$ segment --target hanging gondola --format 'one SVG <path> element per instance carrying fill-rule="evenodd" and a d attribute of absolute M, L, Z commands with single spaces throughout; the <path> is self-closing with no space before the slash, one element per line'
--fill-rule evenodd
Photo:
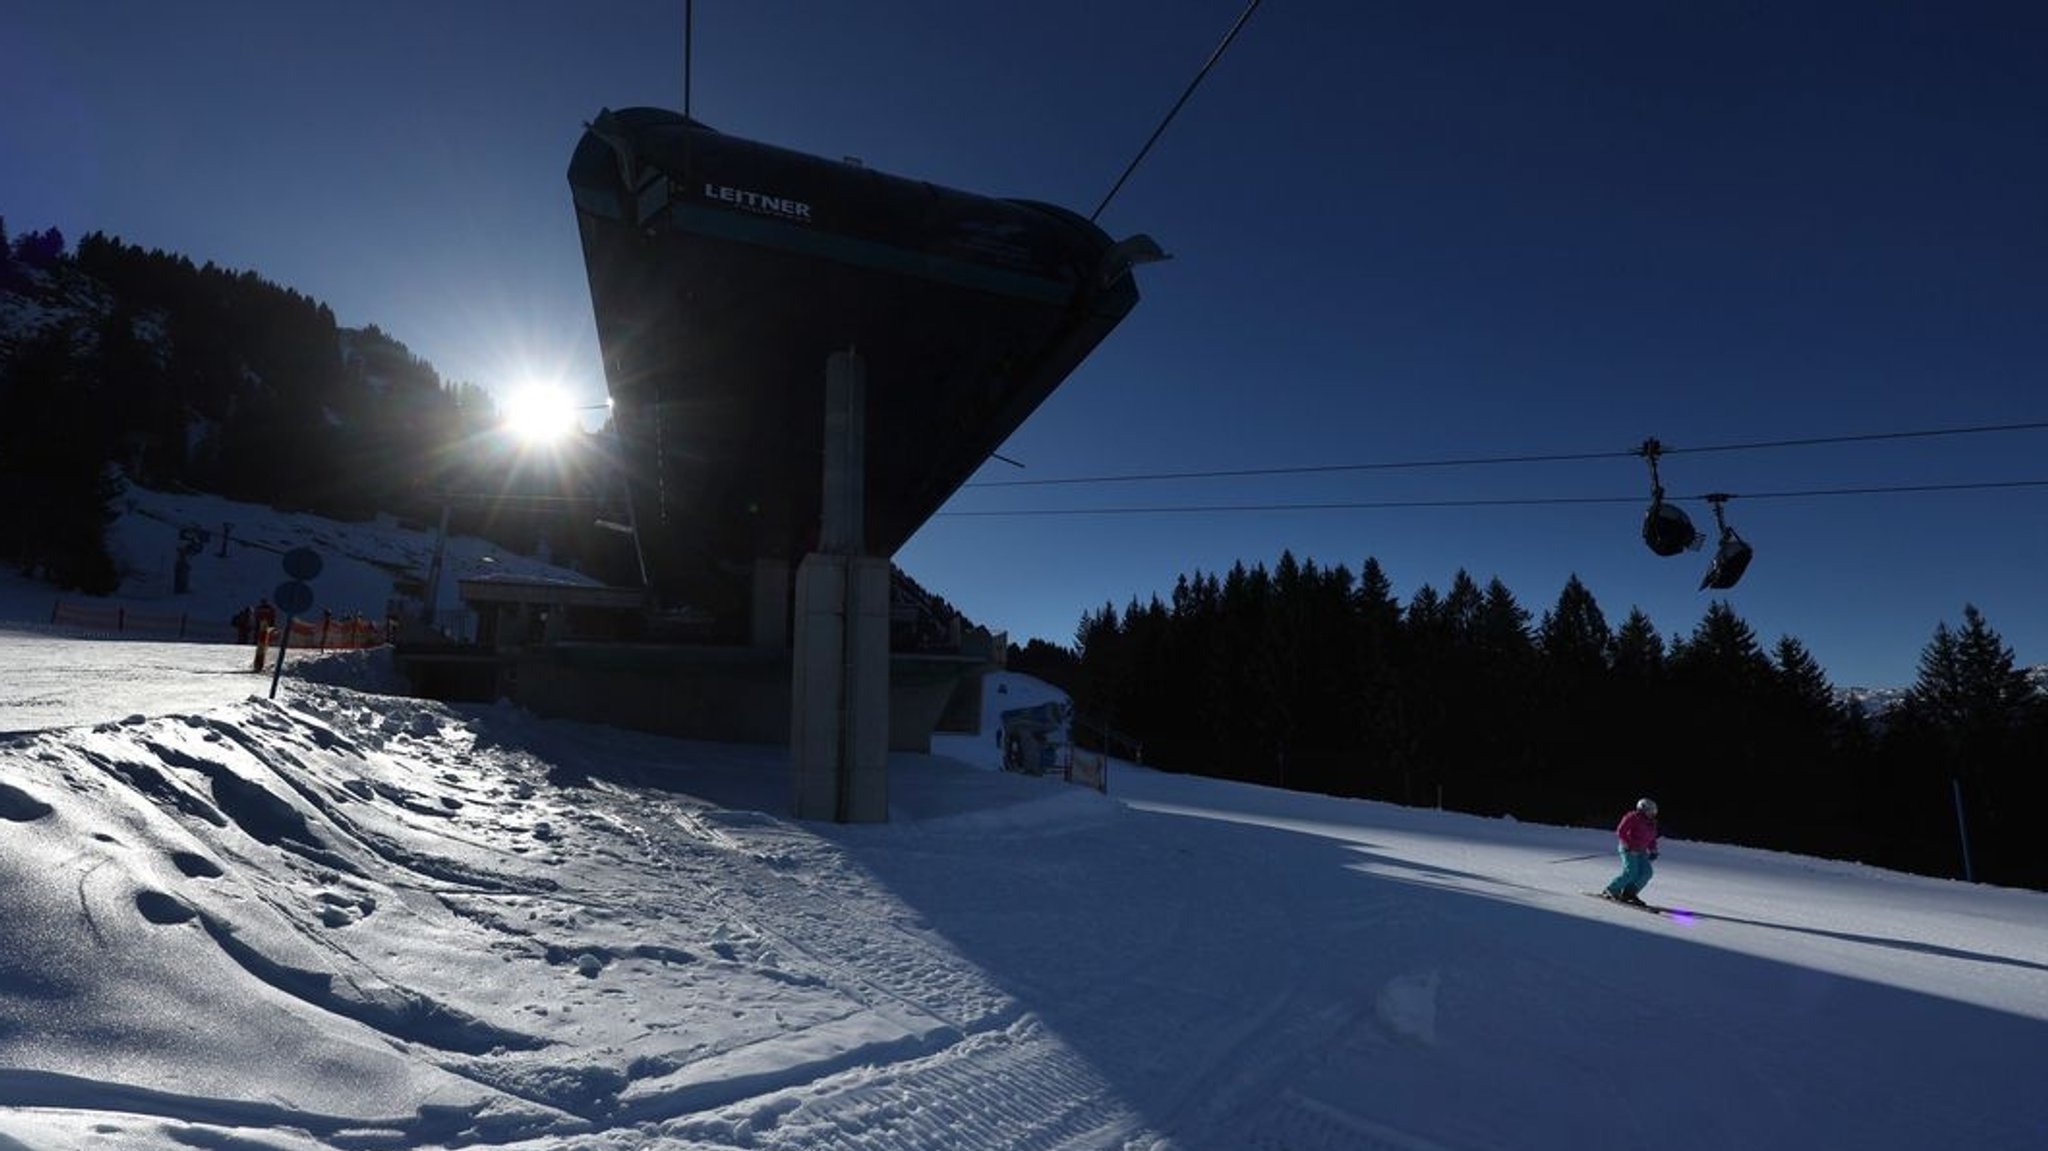
<path fill-rule="evenodd" d="M 1651 502 L 1645 514 L 1642 529 L 1643 540 L 1653 553 L 1667 558 L 1700 547 L 1704 538 L 1681 507 L 1665 501 L 1657 464 L 1662 448 L 1657 438 L 1645 439 L 1638 451 L 1647 461 L 1652 483 Z"/>
<path fill-rule="evenodd" d="M 1732 497 L 1724 493 L 1714 493 L 1704 497 L 1711 503 L 1720 534 L 1720 540 L 1714 557 L 1700 585 L 1700 589 L 1726 590 L 1735 586 L 1746 570 L 1753 556 L 1753 548 L 1726 523 L 1723 513 L 1723 504 Z"/>

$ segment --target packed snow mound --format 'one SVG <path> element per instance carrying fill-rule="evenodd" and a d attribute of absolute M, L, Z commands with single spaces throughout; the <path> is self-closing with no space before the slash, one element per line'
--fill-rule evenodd
<path fill-rule="evenodd" d="M 392 650 L 388 645 L 374 648 L 340 651 L 317 651 L 288 653 L 288 672 L 299 680 L 348 688 L 367 694 L 397 696 L 412 696 L 412 685 L 397 667 Z"/>

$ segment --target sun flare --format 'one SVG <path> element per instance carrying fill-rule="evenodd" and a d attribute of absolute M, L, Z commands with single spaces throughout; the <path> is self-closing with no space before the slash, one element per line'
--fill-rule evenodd
<path fill-rule="evenodd" d="M 503 418 L 504 427 L 519 441 L 529 444 L 548 444 L 559 440 L 576 427 L 577 413 L 567 394 L 557 388 L 543 385 L 532 385 L 520 389 L 507 400 Z"/>

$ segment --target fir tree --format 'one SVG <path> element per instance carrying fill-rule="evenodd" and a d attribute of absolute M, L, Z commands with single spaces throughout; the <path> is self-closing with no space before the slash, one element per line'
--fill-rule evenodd
<path fill-rule="evenodd" d="M 1790 635 L 1780 636 L 1773 653 L 1773 667 L 1776 682 L 1782 695 L 1789 703 L 1800 720 L 1824 730 L 1836 721 L 1838 714 L 1835 692 L 1818 662 L 1798 639 Z"/>
<path fill-rule="evenodd" d="M 1377 558 L 1368 557 L 1364 562 L 1352 597 L 1357 624 L 1354 633 L 1358 648 L 1355 714 L 1357 767 L 1338 789 L 1345 794 L 1390 799 L 1399 796 L 1412 759 L 1402 693 L 1402 673 L 1399 662 L 1403 611 Z"/>
<path fill-rule="evenodd" d="M 1443 618 L 1453 638 L 1460 642 L 1470 642 L 1478 633 L 1485 604 L 1485 595 L 1468 571 L 1460 567 L 1455 573 L 1443 599 Z"/>
<path fill-rule="evenodd" d="M 2042 793 L 2041 765 L 2029 756 L 2040 703 L 2037 691 L 2016 664 L 2014 653 L 1973 605 L 1965 605 L 1962 629 L 1954 631 L 1940 622 L 1920 659 L 1919 677 L 1902 702 L 1892 736 L 1887 741 L 1893 751 L 1924 756 L 1925 768 L 1943 772 L 1957 783 L 1981 846 L 1985 876 L 2033 883 L 2048 875 L 2048 865 L 2025 848 L 2031 837 L 2023 823 Z"/>
<path fill-rule="evenodd" d="M 1535 704 L 1529 723 L 1534 732 L 1545 782 L 1545 793 L 1530 803 L 1532 813 L 1567 821 L 1605 814 L 1605 799 L 1628 784 L 1623 768 L 1630 758 L 1619 737 L 1626 719 L 1609 666 L 1615 639 L 1591 591 L 1574 575 L 1568 578 L 1554 606 L 1541 617 L 1535 642 L 1539 656 L 1532 685 Z"/>
<path fill-rule="evenodd" d="M 1480 650 L 1490 658 L 1516 665 L 1514 670 L 1522 670 L 1535 651 L 1529 629 L 1530 613 L 1521 606 L 1511 591 L 1497 576 L 1489 580 L 1477 618 L 1473 638 Z"/>
<path fill-rule="evenodd" d="M 1441 597 L 1429 583 L 1423 583 L 1412 595 L 1404 615 L 1404 625 L 1407 631 L 1420 642 L 1426 636 L 1430 644 L 1449 638 L 1443 634 L 1448 630 L 1448 617 Z"/>
<path fill-rule="evenodd" d="M 1631 678 L 1650 679 L 1659 676 L 1665 670 L 1667 655 L 1665 642 L 1648 617 L 1640 608 L 1633 607 L 1615 636 L 1613 666 L 1618 673 Z"/>
<path fill-rule="evenodd" d="M 1748 690 L 1764 682 L 1772 669 L 1752 628 L 1738 616 L 1726 601 L 1716 600 L 1711 603 L 1690 637 L 1674 645 L 1670 655 L 1670 665 L 1674 674 L 1710 678 L 1737 689 Z"/>
<path fill-rule="evenodd" d="M 1538 629 L 1538 645 L 1553 671 L 1569 670 L 1582 674 L 1607 667 L 1612 657 L 1614 636 L 1593 595 L 1574 573 L 1567 580 L 1554 607 L 1542 615 Z"/>
<path fill-rule="evenodd" d="M 1901 705 L 1907 719 L 1958 743 L 1970 738 L 1980 739 L 2016 726 L 2035 691 L 2023 672 L 2016 668 L 2014 653 L 1988 625 L 1975 605 L 1965 605 L 1961 632 L 1952 632 L 1945 622 L 1939 623 L 1920 657 L 1917 680 Z"/>
<path fill-rule="evenodd" d="M 1368 557 L 1364 562 L 1358 577 L 1355 598 L 1358 614 L 1368 631 L 1390 636 L 1401 618 L 1401 608 L 1392 592 L 1392 585 L 1376 558 Z"/>

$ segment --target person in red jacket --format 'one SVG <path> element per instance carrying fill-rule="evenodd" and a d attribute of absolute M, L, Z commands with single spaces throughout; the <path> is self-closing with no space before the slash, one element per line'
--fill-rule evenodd
<path fill-rule="evenodd" d="M 1602 892 L 1608 899 L 1641 905 L 1640 892 L 1653 876 L 1652 863 L 1658 856 L 1657 804 L 1649 798 L 1642 798 L 1621 820 L 1617 828 L 1622 866 L 1621 872 Z"/>

